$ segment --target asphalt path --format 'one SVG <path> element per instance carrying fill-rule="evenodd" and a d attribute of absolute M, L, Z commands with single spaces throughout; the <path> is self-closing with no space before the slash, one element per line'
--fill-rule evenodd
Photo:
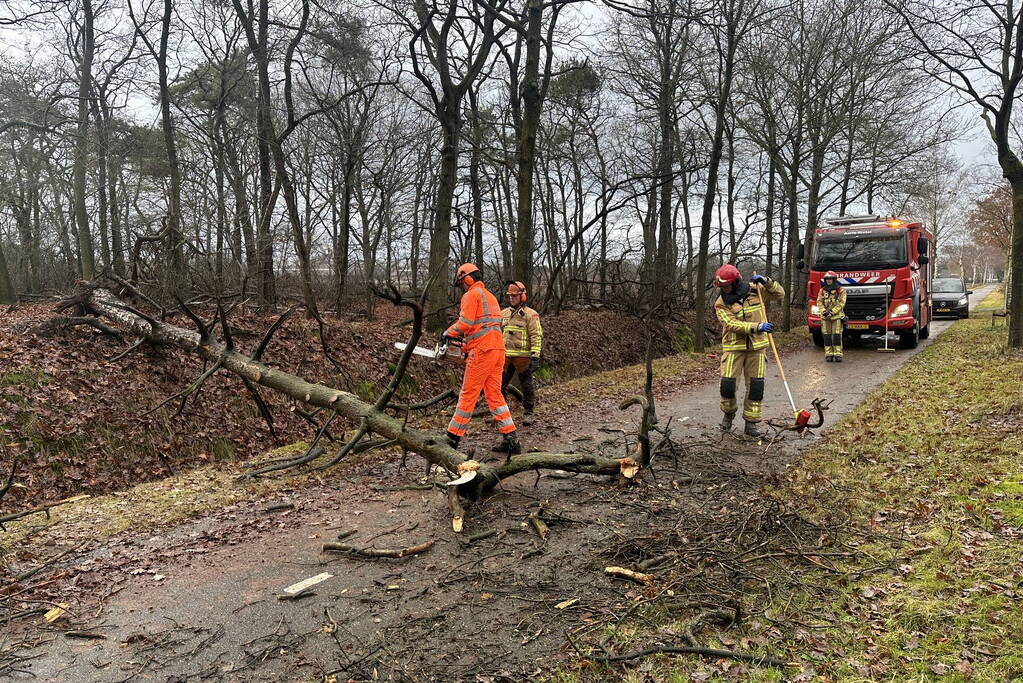
<path fill-rule="evenodd" d="M 890 334 L 888 345 L 894 352 L 879 351 L 884 345 L 881 336 L 864 337 L 856 346 L 845 345 L 843 363 L 825 363 L 824 350 L 813 346 L 782 354 L 782 362 L 797 409 L 810 409 L 811 400 L 818 398 L 831 401 L 824 427 L 805 439 L 807 445 L 821 436 L 839 418 L 861 403 L 879 385 L 886 380 L 910 358 L 927 347 L 957 320 L 949 318 L 939 318 L 932 321 L 929 338 L 921 341 L 916 349 L 899 349 L 896 334 Z M 677 433 L 690 430 L 714 432 L 721 419 L 718 383 L 713 380 L 658 400 L 658 415 L 661 420 L 672 416 Z M 792 413 L 778 367 L 768 351 L 764 408 L 764 419 L 783 423 L 791 420 Z M 594 426 L 594 432 L 608 433 L 618 429 L 633 430 L 636 417 L 608 411 L 606 420 Z M 577 430 L 563 430 L 553 445 L 567 448 L 580 434 Z M 971 310 L 997 286 L 988 285 L 975 289 L 970 301 Z M 735 432 L 741 431 L 743 425 L 740 413 L 735 420 Z M 739 390 L 740 407 L 745 388 L 740 379 Z"/>

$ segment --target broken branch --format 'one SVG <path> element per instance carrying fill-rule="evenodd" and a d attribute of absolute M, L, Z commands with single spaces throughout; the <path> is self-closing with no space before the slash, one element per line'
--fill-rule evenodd
<path fill-rule="evenodd" d="M 655 577 L 651 574 L 642 573 L 618 566 L 609 566 L 604 569 L 606 574 L 613 577 L 625 579 L 645 585 L 652 585 Z"/>
<path fill-rule="evenodd" d="M 400 549 L 389 549 L 361 548 L 341 543 L 324 543 L 322 547 L 322 552 L 338 552 L 352 554 L 369 558 L 401 558 L 418 554 L 428 551 L 435 543 L 434 539 L 430 541 Z"/>

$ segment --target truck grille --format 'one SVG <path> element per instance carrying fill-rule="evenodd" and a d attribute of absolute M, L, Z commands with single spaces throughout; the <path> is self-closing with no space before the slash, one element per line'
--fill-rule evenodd
<path fill-rule="evenodd" d="M 879 295 L 866 295 L 848 296 L 845 308 L 845 314 L 850 320 L 859 321 L 884 321 L 886 302 L 886 297 L 883 294 Z"/>

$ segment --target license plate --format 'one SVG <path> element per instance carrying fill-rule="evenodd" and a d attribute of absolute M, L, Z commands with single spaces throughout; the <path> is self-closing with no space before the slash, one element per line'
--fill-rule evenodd
<path fill-rule="evenodd" d="M 857 323 L 851 323 L 847 325 L 848 329 L 865 330 L 870 328 L 869 324 Z"/>
<path fill-rule="evenodd" d="M 945 312 L 950 312 L 951 309 L 949 308 L 937 308 L 936 311 L 940 313 Z"/>

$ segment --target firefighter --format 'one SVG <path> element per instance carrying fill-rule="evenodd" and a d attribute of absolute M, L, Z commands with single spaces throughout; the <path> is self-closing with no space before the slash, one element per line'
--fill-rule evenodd
<path fill-rule="evenodd" d="M 502 395 L 507 395 L 508 386 L 515 374 L 519 375 L 522 391 L 524 416 L 521 424 L 528 426 L 534 421 L 535 393 L 533 374 L 539 367 L 542 348 L 542 329 L 538 312 L 526 305 L 526 288 L 522 282 L 509 281 L 506 290 L 510 306 L 502 310 L 502 326 L 506 357 L 502 382 Z"/>
<path fill-rule="evenodd" d="M 462 349 L 467 358 L 463 380 L 456 409 L 448 427 L 447 436 L 450 446 L 457 449 L 460 439 L 464 436 L 481 391 L 485 396 L 489 409 L 503 436 L 503 441 L 492 450 L 510 455 L 521 453 L 521 447 L 516 437 L 516 427 L 501 391 L 502 374 L 505 362 L 505 351 L 501 328 L 500 307 L 496 298 L 486 289 L 479 270 L 473 263 L 465 263 L 456 269 L 455 284 L 463 290 L 460 305 L 459 318 L 443 333 L 442 354 L 453 339 L 462 338 Z"/>
<path fill-rule="evenodd" d="M 739 376 L 745 376 L 746 392 L 743 408 L 746 435 L 755 438 L 761 436 L 756 424 L 762 420 L 762 407 L 765 385 L 766 350 L 769 344 L 767 334 L 773 332 L 773 326 L 767 322 L 762 300 L 752 285 L 761 285 L 768 300 L 781 301 L 784 297 L 784 291 L 780 284 L 762 275 L 754 275 L 750 283 L 744 282 L 739 271 L 734 265 L 727 264 L 720 267 L 715 274 L 714 285 L 720 288 L 721 293 L 714 304 L 715 314 L 722 326 L 722 354 L 720 370 L 720 384 L 721 406 L 724 416 L 720 426 L 723 431 L 730 431 L 738 408 L 736 396 Z"/>
<path fill-rule="evenodd" d="M 844 313 L 844 308 L 846 301 L 846 292 L 839 282 L 835 271 L 827 271 L 821 279 L 821 288 L 817 301 L 821 319 L 821 330 L 825 345 L 825 356 L 826 362 L 842 362 L 842 344 Z"/>

